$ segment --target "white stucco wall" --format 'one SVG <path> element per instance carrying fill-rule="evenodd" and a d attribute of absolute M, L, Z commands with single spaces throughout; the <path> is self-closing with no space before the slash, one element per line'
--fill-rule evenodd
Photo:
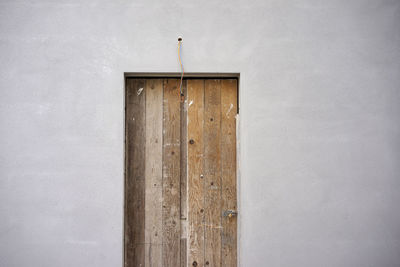
<path fill-rule="evenodd" d="M 124 72 L 178 72 L 176 41 L 178 34 L 183 34 L 183 61 L 188 72 L 241 72 L 241 122 L 241 258 L 242 266 L 350 267 L 359 266 L 399 266 L 400 260 L 400 92 L 400 2 L 388 0 L 277 1 L 273 0 L 243 1 L 164 1 L 0 0 L 0 266 L 100 266 L 122 266 L 124 119 Z"/>

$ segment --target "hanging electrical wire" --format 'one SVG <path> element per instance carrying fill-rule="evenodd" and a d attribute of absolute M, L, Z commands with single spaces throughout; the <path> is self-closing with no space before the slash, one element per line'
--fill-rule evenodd
<path fill-rule="evenodd" d="M 181 58 L 181 54 L 180 49 L 181 51 L 181 46 L 183 38 L 180 35 L 178 38 L 178 55 L 179 63 L 181 68 L 181 72 L 180 87 L 180 94 L 182 99 L 184 95 L 182 85 L 183 83 L 184 69 Z"/>

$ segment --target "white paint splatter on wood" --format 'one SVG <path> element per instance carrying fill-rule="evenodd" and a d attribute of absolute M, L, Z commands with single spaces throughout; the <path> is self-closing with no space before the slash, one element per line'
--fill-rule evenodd
<path fill-rule="evenodd" d="M 226 115 L 229 119 L 229 114 L 233 108 L 233 104 L 231 103 L 229 108 L 226 114 Z"/>

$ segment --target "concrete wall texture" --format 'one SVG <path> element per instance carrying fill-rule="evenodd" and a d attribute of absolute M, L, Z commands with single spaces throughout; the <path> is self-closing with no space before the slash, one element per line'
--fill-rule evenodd
<path fill-rule="evenodd" d="M 335 266 L 400 266 L 400 76 L 400 2 L 396 0 L 335 0 L 329 1 L 307 0 L 280 1 L 276 0 L 182 1 L 140 0 L 136 1 L 74 0 L 0 0 L 0 266 L 122 266 L 124 151 L 124 72 L 178 72 L 177 35 L 183 34 L 183 59 L 187 72 L 240 72 L 241 123 L 240 246 L 241 266 L 302 266 L 306 267 Z"/>

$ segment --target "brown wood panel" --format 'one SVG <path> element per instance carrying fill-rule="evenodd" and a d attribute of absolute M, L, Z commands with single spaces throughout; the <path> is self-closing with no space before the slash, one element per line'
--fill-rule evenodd
<path fill-rule="evenodd" d="M 223 215 L 224 211 L 237 210 L 236 187 L 236 148 L 237 79 L 192 79 L 183 81 L 185 97 L 182 103 L 179 93 L 179 79 L 128 79 L 126 83 L 126 154 L 125 205 L 125 266 L 204 266 L 222 266 L 237 267 L 237 216 L 227 217 Z"/>
<path fill-rule="evenodd" d="M 148 79 L 145 86 L 146 98 L 146 130 L 145 180 L 145 188 L 145 241 L 146 245 L 145 266 L 162 266 L 162 240 L 163 236 L 162 229 L 162 195 L 163 191 L 162 176 L 162 157 L 163 149 L 162 144 L 163 136 L 162 132 L 163 120 L 163 79 Z"/>
<path fill-rule="evenodd" d="M 126 84 L 126 116 L 125 120 L 126 128 L 126 149 L 125 204 L 125 266 L 144 266 L 145 251 L 144 248 L 145 235 L 144 231 L 145 215 L 145 184 L 144 180 L 145 176 L 145 108 L 145 92 L 138 94 L 142 88 L 144 88 L 145 81 L 141 79 L 127 79 Z"/>
<path fill-rule="evenodd" d="M 204 108 L 205 112 L 204 119 L 204 169 L 205 191 L 205 264 L 210 267 L 221 266 L 221 179 L 221 166 L 220 162 L 221 154 L 220 152 L 221 148 L 221 80 L 205 80 L 205 104 Z"/>
<path fill-rule="evenodd" d="M 188 266 L 204 266 L 204 189 L 203 166 L 203 150 L 204 146 L 203 139 L 204 97 L 204 80 L 189 80 L 187 84 L 188 118 L 188 145 L 188 212 L 188 240 L 187 244 L 188 248 Z"/>
<path fill-rule="evenodd" d="M 180 241 L 181 237 L 180 228 L 180 127 L 181 123 L 180 116 L 180 89 L 179 91 L 180 80 L 174 79 L 164 79 L 163 114 L 163 200 L 163 267 L 180 267 Z"/>
<path fill-rule="evenodd" d="M 182 84 L 183 88 L 183 100 L 180 105 L 181 119 L 181 125 L 180 129 L 181 133 L 181 158 L 180 165 L 181 169 L 180 182 L 180 209 L 181 229 L 180 227 L 181 234 L 180 257 L 181 258 L 180 267 L 187 267 L 187 205 L 187 82 L 185 79 Z"/>
<path fill-rule="evenodd" d="M 237 81 L 233 79 L 221 80 L 221 160 L 222 194 L 222 213 L 226 210 L 237 210 L 236 189 L 236 125 L 237 103 Z M 230 217 L 222 217 L 222 266 L 228 266 L 233 267 L 237 266 L 237 216 Z"/>

